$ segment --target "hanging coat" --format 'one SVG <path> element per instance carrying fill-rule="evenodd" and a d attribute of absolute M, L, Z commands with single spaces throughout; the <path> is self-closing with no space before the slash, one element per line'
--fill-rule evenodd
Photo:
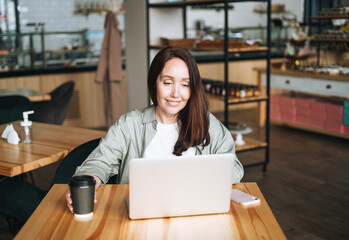
<path fill-rule="evenodd" d="M 127 96 L 125 87 L 126 83 L 122 82 L 122 70 L 121 51 L 122 49 L 121 34 L 117 27 L 119 23 L 118 22 L 115 15 L 112 11 L 108 11 L 106 15 L 104 26 L 105 30 L 101 53 L 96 75 L 96 82 L 103 85 L 104 103 L 106 122 L 107 127 L 109 127 L 123 114 L 127 112 Z"/>

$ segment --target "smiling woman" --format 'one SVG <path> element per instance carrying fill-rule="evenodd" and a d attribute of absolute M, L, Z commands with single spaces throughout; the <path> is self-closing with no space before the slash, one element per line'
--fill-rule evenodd
<path fill-rule="evenodd" d="M 158 53 L 154 59 L 150 67 L 148 77 L 148 87 L 152 101 L 156 107 L 156 116 L 158 121 L 166 121 L 170 123 L 178 122 L 181 126 L 179 128 L 179 135 L 173 150 L 173 155 L 181 156 L 183 152 L 192 147 L 202 144 L 206 146 L 210 143 L 209 124 L 208 106 L 198 68 L 195 60 L 187 50 L 179 47 L 167 47 Z"/>
<path fill-rule="evenodd" d="M 221 122 L 208 112 L 208 106 L 198 68 L 194 59 L 188 51 L 179 47 L 168 47 L 161 50 L 155 57 L 150 67 L 148 77 L 148 90 L 154 104 L 144 109 L 132 111 L 120 117 L 109 130 L 106 136 L 100 140 L 99 145 L 76 171 L 75 175 L 91 175 L 96 179 L 96 189 L 103 183 L 108 182 L 109 178 L 117 174 L 119 183 L 128 185 L 128 161 L 134 158 L 141 158 L 177 156 L 200 155 L 233 153 L 235 158 L 233 168 L 234 183 L 239 182 L 243 175 L 243 167 L 236 156 L 234 142 L 230 133 Z M 69 188 L 66 194 L 69 209 L 73 211 Z"/>
<path fill-rule="evenodd" d="M 165 124 L 169 124 L 177 122 L 178 113 L 185 107 L 190 97 L 190 87 L 189 72 L 187 67 L 184 61 L 178 58 L 175 58 L 170 60 L 166 63 L 162 72 L 158 77 L 156 82 L 157 96 L 157 101 L 158 105 L 156 109 L 156 116 L 157 120 Z"/>

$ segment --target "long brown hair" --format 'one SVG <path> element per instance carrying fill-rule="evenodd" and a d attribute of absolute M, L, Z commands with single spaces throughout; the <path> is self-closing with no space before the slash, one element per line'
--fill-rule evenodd
<path fill-rule="evenodd" d="M 173 154 L 180 156 L 189 148 L 202 144 L 206 146 L 210 143 L 209 126 L 208 104 L 197 65 L 197 64 L 194 58 L 186 49 L 179 47 L 167 47 L 163 49 L 156 55 L 151 64 L 148 75 L 148 90 L 152 100 L 156 107 L 158 105 L 157 98 L 156 82 L 166 63 L 168 61 L 174 58 L 179 58 L 185 62 L 189 71 L 191 95 L 186 106 L 179 112 L 178 121 L 179 119 L 179 137 L 174 147 Z"/>

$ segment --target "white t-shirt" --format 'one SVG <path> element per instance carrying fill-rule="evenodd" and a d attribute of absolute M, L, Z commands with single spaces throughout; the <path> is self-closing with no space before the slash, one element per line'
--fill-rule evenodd
<path fill-rule="evenodd" d="M 157 127 L 157 131 L 154 137 L 149 144 L 146 149 L 144 155 L 145 158 L 157 158 L 170 157 L 177 156 L 173 154 L 174 146 L 178 139 L 179 134 L 178 123 L 172 124 L 163 124 L 158 121 Z M 195 147 L 191 147 L 186 151 L 182 153 L 182 156 L 194 156 L 196 151 Z"/>

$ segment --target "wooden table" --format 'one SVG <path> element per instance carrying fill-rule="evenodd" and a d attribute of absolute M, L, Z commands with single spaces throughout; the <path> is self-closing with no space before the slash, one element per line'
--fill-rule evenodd
<path fill-rule="evenodd" d="M 75 219 L 73 214 L 68 211 L 65 198 L 65 192 L 68 186 L 64 184 L 58 184 L 54 185 L 41 203 L 14 239 L 143 239 L 147 239 L 151 240 L 158 239 L 231 239 L 286 239 L 284 234 L 276 220 L 268 205 L 256 183 L 241 183 L 233 186 L 233 187 L 244 191 L 260 198 L 262 203 L 253 206 L 245 207 L 231 201 L 231 208 L 229 212 L 225 214 L 221 214 L 194 216 L 140 220 L 129 220 L 128 213 L 124 197 L 128 195 L 128 185 L 105 185 L 98 189 L 98 202 L 95 206 L 93 219 L 87 222 L 81 222 Z"/>
<path fill-rule="evenodd" d="M 0 96 L 1 96 L 20 95 L 26 97 L 32 102 L 47 101 L 51 100 L 51 95 L 47 93 L 42 93 L 31 89 L 25 88 L 11 88 L 9 89 L 0 89 Z"/>
<path fill-rule="evenodd" d="M 12 145 L 7 143 L 6 139 L 0 138 L 0 175 L 3 175 L 11 177 L 36 169 L 63 159 L 68 153 L 76 147 L 90 140 L 105 136 L 106 132 L 102 131 L 57 125 L 43 123 L 33 122 L 32 131 L 32 144 L 24 144 L 21 142 L 17 145 Z M 23 130 L 20 126 L 20 120 L 12 123 L 20 137 Z M 0 125 L 0 134 L 3 132 L 7 124 Z"/>

